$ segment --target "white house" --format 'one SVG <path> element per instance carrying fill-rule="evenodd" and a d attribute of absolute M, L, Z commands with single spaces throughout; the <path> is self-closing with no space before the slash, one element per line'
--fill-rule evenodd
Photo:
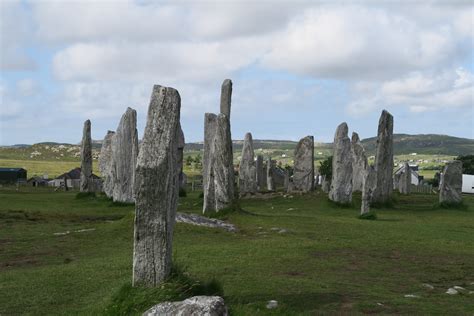
<path fill-rule="evenodd" d="M 462 177 L 462 192 L 465 193 L 474 193 L 474 175 L 463 174 Z"/>
<path fill-rule="evenodd" d="M 418 169 L 418 166 L 414 165 L 410 165 L 411 177 L 411 184 L 415 185 L 419 185 L 419 175 L 416 169 Z M 400 163 L 400 167 L 394 172 L 394 182 L 396 177 L 398 175 L 403 171 L 404 171 L 404 165 Z M 394 187 L 398 188 L 398 183 L 394 183 Z"/>

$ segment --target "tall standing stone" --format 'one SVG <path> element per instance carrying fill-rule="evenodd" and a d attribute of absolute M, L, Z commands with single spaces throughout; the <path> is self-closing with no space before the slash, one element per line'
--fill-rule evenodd
<path fill-rule="evenodd" d="M 332 175 L 331 186 L 328 198 L 335 202 L 344 204 L 352 202 L 352 167 L 351 146 L 351 142 L 348 136 L 348 125 L 344 122 L 338 126 L 335 134 L 332 165 Z"/>
<path fill-rule="evenodd" d="M 205 113 L 205 127 L 203 167 L 203 185 L 204 195 L 203 212 L 215 211 L 219 211 L 233 204 L 235 191 L 235 181 L 233 163 L 233 156 L 230 119 L 232 84 L 231 80 L 226 79 L 222 86 L 220 108 L 221 113 L 217 115 L 209 113 Z"/>
<path fill-rule="evenodd" d="M 267 162 L 266 174 L 267 184 L 267 190 L 270 191 L 275 191 L 276 187 L 275 185 L 274 170 L 274 161 L 270 158 L 272 157 L 268 157 Z"/>
<path fill-rule="evenodd" d="M 178 155 L 177 135 L 180 117 L 180 97 L 178 91 L 172 88 L 168 88 L 155 85 L 152 94 L 147 117 L 147 122 L 137 162 L 134 185 L 136 197 L 134 235 L 133 272 L 133 285 L 156 286 L 165 280 L 171 272 L 172 248 L 172 240 L 177 204 L 179 186 L 177 169 Z"/>
<path fill-rule="evenodd" d="M 362 196 L 361 211 L 361 215 L 363 215 L 370 212 L 370 204 L 373 199 L 372 195 L 374 191 L 376 183 L 376 172 L 373 166 L 367 165 L 367 167 L 363 172 L 363 177 Z"/>
<path fill-rule="evenodd" d="M 217 116 L 216 134 L 213 151 L 215 158 L 214 170 L 215 188 L 215 203 L 216 211 L 219 211 L 232 205 L 234 201 L 235 187 L 235 180 L 233 162 L 233 154 L 231 136 L 230 125 L 228 117 L 222 113 Z"/>
<path fill-rule="evenodd" d="M 80 186 L 80 192 L 94 192 L 94 185 L 92 175 L 92 151 L 91 128 L 91 123 L 89 119 L 84 122 L 83 132 L 83 136 L 81 146 L 81 163 Z"/>
<path fill-rule="evenodd" d="M 404 167 L 400 175 L 398 185 L 399 192 L 402 194 L 408 194 L 410 193 L 411 179 L 411 171 L 408 163 L 406 162 L 405 161 Z"/>
<path fill-rule="evenodd" d="M 180 124 L 178 124 L 177 134 L 178 154 L 177 167 L 179 178 L 179 185 L 180 189 L 185 189 L 186 184 L 185 175 L 183 172 L 184 151 L 185 143 L 185 138 Z"/>
<path fill-rule="evenodd" d="M 257 187 L 259 191 L 264 191 L 266 187 L 266 171 L 263 160 L 263 156 L 261 155 L 257 155 L 256 164 L 256 171 Z"/>
<path fill-rule="evenodd" d="M 293 177 L 292 190 L 306 192 L 314 190 L 314 136 L 306 136 L 299 141 L 296 147 L 294 154 L 294 168 Z"/>
<path fill-rule="evenodd" d="M 359 135 L 355 132 L 352 133 L 351 144 L 352 166 L 352 192 L 362 192 L 365 172 L 368 166 L 368 161 L 365 152 L 364 148 L 360 142 Z"/>
<path fill-rule="evenodd" d="M 102 143 L 102 145 L 99 160 L 99 169 L 101 173 L 103 181 L 103 190 L 107 197 L 113 197 L 114 182 L 113 157 L 112 146 L 112 142 L 115 132 L 113 131 L 108 131 Z"/>
<path fill-rule="evenodd" d="M 376 184 L 372 202 L 377 203 L 386 203 L 390 201 L 393 188 L 393 180 L 392 176 L 393 172 L 393 120 L 393 116 L 385 110 L 383 110 L 379 122 L 376 148 L 375 163 L 374 165 L 376 173 Z"/>
<path fill-rule="evenodd" d="M 114 167 L 114 179 L 113 200 L 117 202 L 132 203 L 134 202 L 134 197 L 133 184 L 138 152 L 138 134 L 136 126 L 137 124 L 137 114 L 135 110 L 129 107 L 122 116 L 116 131 L 115 135 L 112 140 L 113 157 Z"/>
<path fill-rule="evenodd" d="M 254 157 L 253 141 L 251 133 L 246 133 L 243 146 L 242 152 L 242 156 L 239 169 L 239 186 L 240 194 L 255 194 L 257 190 L 257 174 L 256 165 Z"/>
<path fill-rule="evenodd" d="M 462 202 L 462 161 L 456 160 L 447 163 L 444 168 L 441 176 L 439 196 L 439 200 L 440 204 L 458 204 Z"/>
<path fill-rule="evenodd" d="M 204 198 L 203 205 L 203 213 L 215 211 L 215 187 L 214 166 L 215 162 L 213 150 L 216 133 L 217 119 L 217 115 L 210 113 L 205 113 L 204 130 L 204 142 L 203 165 L 203 194 Z"/>
<path fill-rule="evenodd" d="M 220 113 L 226 115 L 230 121 L 231 107 L 232 85 L 232 81 L 229 79 L 225 79 L 221 87 L 220 109 Z"/>

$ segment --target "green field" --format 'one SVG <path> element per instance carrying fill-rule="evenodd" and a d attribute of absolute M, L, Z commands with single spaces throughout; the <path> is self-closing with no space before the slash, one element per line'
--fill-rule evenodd
<path fill-rule="evenodd" d="M 331 204 L 322 192 L 302 196 L 249 199 L 241 201 L 242 212 L 229 213 L 224 218 L 238 226 L 240 232 L 230 233 L 221 230 L 177 224 L 174 236 L 174 260 L 190 279 L 203 281 L 218 280 L 232 315 L 264 315 L 364 314 L 369 313 L 404 314 L 473 315 L 474 295 L 466 293 L 451 296 L 445 293 L 448 288 L 457 285 L 474 292 L 474 196 L 465 196 L 466 209 L 436 209 L 437 195 L 397 196 L 393 209 L 377 209 L 378 219 L 374 221 L 357 219 L 360 196 L 355 198 L 354 207 L 342 208 Z M 131 289 L 133 206 L 116 206 L 103 197 L 76 200 L 74 193 L 21 188 L 18 192 L 13 189 L 2 188 L 0 195 L 0 315 L 65 315 L 138 314 L 163 298 L 184 297 L 166 294 L 173 281 L 159 289 Z M 200 212 L 202 200 L 195 191 L 179 201 L 179 210 L 185 212 Z M 280 306 L 271 312 L 265 308 L 267 300 L 277 300 Z M 432 290 L 425 287 L 425 283 L 435 286 Z M 417 295 L 410 299 L 404 295 Z M 178 287 L 181 293 L 189 293 Z"/>
<path fill-rule="evenodd" d="M 4 159 L 0 159 L 0 167 L 12 168 L 17 167 L 26 169 L 28 177 L 48 175 L 48 179 L 53 179 L 58 176 L 75 168 L 80 167 L 80 161 L 53 161 L 31 160 L 22 160 Z M 94 159 L 93 164 L 93 173 L 100 176 L 100 173 L 98 169 L 98 161 Z"/>

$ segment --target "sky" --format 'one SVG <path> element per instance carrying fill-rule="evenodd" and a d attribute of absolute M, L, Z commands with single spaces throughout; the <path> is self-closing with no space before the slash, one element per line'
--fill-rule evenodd
<path fill-rule="evenodd" d="M 385 108 L 394 115 L 394 132 L 412 134 L 443 134 L 474 139 L 474 5 L 472 1 L 268 1 L 204 1 L 94 0 L 57 1 L 0 0 L 0 145 L 29 144 L 46 141 L 80 143 L 83 121 L 91 119 L 93 139 L 103 139 L 108 129 L 114 131 L 128 106 L 138 111 L 138 132 L 142 136 L 153 84 L 176 88 L 181 96 L 181 122 L 187 142 L 203 141 L 204 112 L 219 112 L 220 86 L 225 78 L 233 80 L 231 125 L 233 139 L 243 139 L 246 132 L 251 132 L 254 139 L 297 140 L 307 135 L 314 135 L 316 142 L 332 142 L 336 126 L 347 121 L 350 132 L 355 131 L 363 138 L 375 136 L 380 112 Z"/>

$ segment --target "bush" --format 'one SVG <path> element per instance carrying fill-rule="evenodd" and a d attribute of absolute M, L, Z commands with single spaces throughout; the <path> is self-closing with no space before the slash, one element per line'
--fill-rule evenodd
<path fill-rule="evenodd" d="M 332 175 L 332 161 L 333 157 L 331 156 L 322 161 L 320 163 L 319 171 L 321 175 L 325 175 L 326 177 L 326 179 L 331 179 Z"/>

